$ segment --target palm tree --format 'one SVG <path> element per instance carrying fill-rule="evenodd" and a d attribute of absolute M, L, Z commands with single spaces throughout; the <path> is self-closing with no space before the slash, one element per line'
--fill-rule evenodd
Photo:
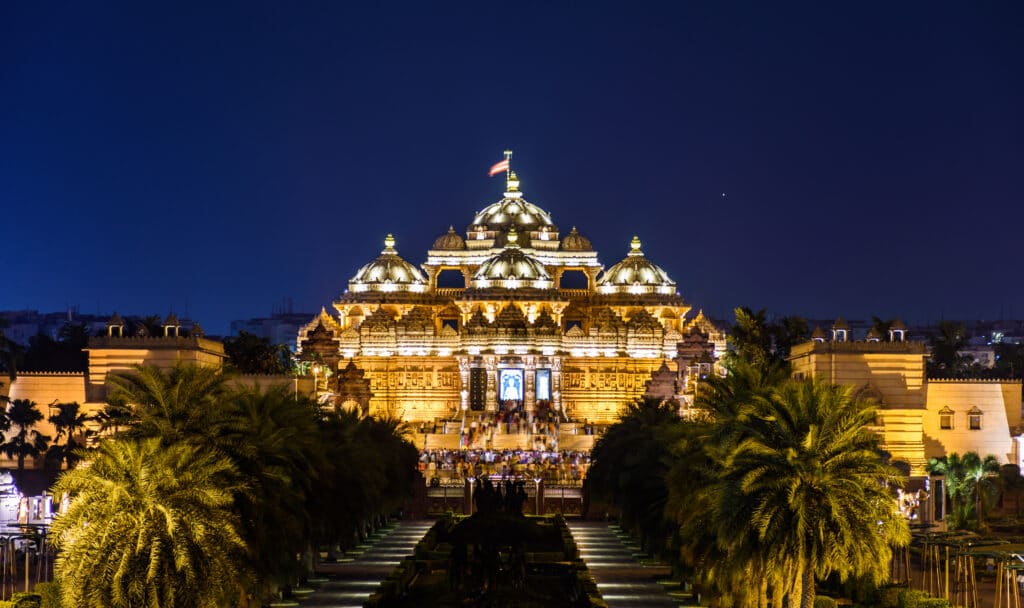
<path fill-rule="evenodd" d="M 237 484 L 238 475 L 230 460 L 213 450 L 185 444 L 164 445 L 156 438 L 143 440 L 111 439 L 104 441 L 86 465 L 64 472 L 53 489 L 57 496 L 67 492 L 72 498 L 67 512 L 55 518 L 51 535 L 60 552 L 54 568 L 60 580 L 63 606 L 126 608 L 142 606 L 214 608 L 233 604 L 239 598 L 239 582 L 247 574 L 239 557 L 247 550 L 239 531 L 238 517 L 232 513 L 234 493 L 242 489 Z"/>
<path fill-rule="evenodd" d="M 999 463 L 996 457 L 989 455 L 983 459 L 975 452 L 969 452 L 961 456 L 955 453 L 939 458 L 930 458 L 926 469 L 930 474 L 943 476 L 945 488 L 951 504 L 948 523 L 951 528 L 959 528 L 968 527 L 973 519 L 979 528 L 983 523 L 983 495 L 995 482 L 996 475 L 999 471 Z"/>
<path fill-rule="evenodd" d="M 735 355 L 755 365 L 767 365 L 771 357 L 771 337 L 766 318 L 766 312 L 763 308 L 755 312 L 747 307 L 738 307 L 734 309 L 735 323 L 729 335 L 729 341 L 733 348 Z"/>
<path fill-rule="evenodd" d="M 616 423 L 610 426 L 597 440 L 591 453 L 591 465 L 586 480 L 589 495 L 615 505 L 620 511 L 622 524 L 638 534 L 642 548 L 656 552 L 663 550 L 668 531 L 664 510 L 668 497 L 667 474 L 673 463 L 672 450 L 681 437 L 684 424 L 678 415 L 678 403 L 647 397 L 629 404 Z"/>
<path fill-rule="evenodd" d="M 725 466 L 721 514 L 730 516 L 738 531 L 747 523 L 767 550 L 766 558 L 800 590 L 801 608 L 813 606 L 815 579 L 838 573 L 844 580 L 848 575 L 869 576 L 879 583 L 887 578 L 892 546 L 909 543 L 907 523 L 897 515 L 888 486 L 900 485 L 904 480 L 898 471 L 884 463 L 879 452 L 879 436 L 866 428 L 874 421 L 875 407 L 852 399 L 849 388 L 836 386 L 812 379 L 785 383 L 772 398 L 754 406 L 763 411 L 746 424 L 745 437 L 730 454 Z"/>
<path fill-rule="evenodd" d="M 737 357 L 727 364 L 726 376 L 713 375 L 700 385 L 694 407 L 708 414 L 704 419 L 687 425 L 682 438 L 677 446 L 677 455 L 668 476 L 669 495 L 665 514 L 679 525 L 677 545 L 683 565 L 692 568 L 710 589 L 740 605 L 766 606 L 769 581 L 780 595 L 778 583 L 769 580 L 775 577 L 764 559 L 761 544 L 756 535 L 749 533 L 749 524 L 737 529 L 735 522 L 717 513 L 722 497 L 721 479 L 729 456 L 746 436 L 746 425 L 763 410 L 758 405 L 770 399 L 779 386 L 789 379 L 785 364 L 777 361 L 769 365 L 758 365 Z M 747 531 L 747 538 L 742 541 L 735 539 L 737 531 Z"/>
<path fill-rule="evenodd" d="M 153 366 L 135 366 L 133 372 L 111 376 L 107 381 L 112 389 L 109 396 L 112 413 L 130 412 L 129 420 L 118 420 L 129 424 L 126 433 L 136 437 L 160 437 L 166 446 L 184 439 L 190 440 L 216 436 L 223 419 L 223 410 L 220 406 L 226 393 L 224 377 L 217 368 L 179 363 L 167 372 Z"/>
<path fill-rule="evenodd" d="M 23 472 L 25 458 L 29 456 L 34 458 L 45 452 L 49 444 L 50 437 L 40 433 L 33 428 L 37 423 L 43 420 L 44 416 L 38 409 L 36 403 L 27 399 L 16 399 L 11 401 L 7 413 L 9 424 L 17 428 L 17 432 L 0 445 L 0 450 L 9 458 L 17 457 L 19 473 Z"/>
<path fill-rule="evenodd" d="M 255 569 L 256 597 L 267 597 L 276 585 L 294 581 L 297 577 L 295 555 L 306 550 L 311 536 L 310 496 L 317 491 L 318 474 L 327 467 L 318 426 L 319 409 L 314 402 L 306 398 L 296 399 L 287 386 L 276 386 L 263 391 L 245 387 L 229 393 L 222 403 L 223 421 L 217 436 L 212 438 L 211 445 L 218 446 L 233 463 L 246 481 L 247 491 L 236 496 L 236 508 L 242 517 L 242 532 L 251 550 L 251 560 Z"/>
<path fill-rule="evenodd" d="M 47 459 L 55 464 L 58 470 L 65 461 L 70 469 L 77 460 L 77 450 L 84 446 L 74 439 L 86 430 L 86 424 L 91 418 L 82 412 L 78 403 L 59 403 L 54 406 L 58 409 L 58 413 L 51 415 L 48 419 L 53 425 L 56 431 L 54 443 L 47 452 Z M 66 437 L 64 445 L 60 445 L 61 437 Z"/>

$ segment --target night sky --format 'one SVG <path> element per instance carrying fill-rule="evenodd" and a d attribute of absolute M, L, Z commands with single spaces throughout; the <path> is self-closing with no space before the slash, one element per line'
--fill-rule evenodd
<path fill-rule="evenodd" d="M 264 316 L 289 297 L 297 310 L 316 311 L 339 296 L 358 267 L 379 254 L 385 233 L 394 232 L 399 253 L 416 264 L 450 223 L 462 232 L 477 210 L 500 198 L 504 181 L 485 172 L 510 147 L 526 198 L 550 212 L 565 234 L 573 225 L 592 240 L 606 267 L 622 259 L 636 233 L 649 257 L 668 271 L 686 300 L 718 316 L 739 305 L 818 317 L 901 316 L 908 319 L 1024 317 L 1024 284 L 1020 275 L 1024 156 L 1024 3 L 1014 2 L 840 3 L 355 2 L 197 3 L 4 2 L 0 12 L 0 309 L 59 310 L 76 304 L 83 313 L 187 314 L 214 332 L 225 332 L 231 319 Z"/>

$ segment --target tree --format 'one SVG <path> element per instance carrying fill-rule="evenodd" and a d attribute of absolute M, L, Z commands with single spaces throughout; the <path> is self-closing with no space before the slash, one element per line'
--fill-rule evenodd
<path fill-rule="evenodd" d="M 321 474 L 328 467 L 318 425 L 319 409 L 309 398 L 296 398 L 287 386 L 275 386 L 262 391 L 255 387 L 245 387 L 228 393 L 222 404 L 224 419 L 217 436 L 211 439 L 211 445 L 218 448 L 231 460 L 246 483 L 247 491 L 236 496 L 236 508 L 242 519 L 241 531 L 250 549 L 249 558 L 254 570 L 254 595 L 266 600 L 277 585 L 296 581 L 299 574 L 295 555 L 308 549 L 312 525 L 309 503 Z"/>
<path fill-rule="evenodd" d="M 66 492 L 72 497 L 67 512 L 55 518 L 51 535 L 59 551 L 55 566 L 56 575 L 61 581 L 62 605 L 92 608 L 133 608 L 137 606 L 158 606 L 162 608 L 213 608 L 234 604 L 239 596 L 240 582 L 248 575 L 239 557 L 247 549 L 239 531 L 239 519 L 232 511 L 234 493 L 243 491 L 230 460 L 213 450 L 186 444 L 164 445 L 158 440 L 105 439 L 87 465 L 64 472 L 53 490 L 58 496 Z"/>
<path fill-rule="evenodd" d="M 774 349 L 773 354 L 778 361 L 785 361 L 788 357 L 793 346 L 807 341 L 811 335 L 806 320 L 798 316 L 787 316 L 780 319 L 769 327 L 773 342 Z"/>
<path fill-rule="evenodd" d="M 24 355 L 23 350 L 17 343 L 7 337 L 4 330 L 9 327 L 9 323 L 7 319 L 0 317 L 0 370 L 5 371 L 12 383 L 16 378 L 18 368 Z"/>
<path fill-rule="evenodd" d="M 82 412 L 78 403 L 59 403 L 54 406 L 59 412 L 50 416 L 48 420 L 52 423 L 56 431 L 54 443 L 47 452 L 47 460 L 53 464 L 58 470 L 65 462 L 70 469 L 78 459 L 77 451 L 84 446 L 74 438 L 83 434 L 90 417 Z M 66 438 L 64 445 L 60 444 L 62 437 Z"/>
<path fill-rule="evenodd" d="M 268 338 L 260 337 L 242 330 L 237 337 L 229 337 L 224 340 L 225 353 L 227 357 L 227 363 L 231 369 L 244 374 L 282 374 L 289 373 L 291 368 L 291 353 L 285 345 L 273 345 Z"/>
<path fill-rule="evenodd" d="M 730 333 L 729 340 L 734 350 L 735 355 L 755 365 L 767 365 L 772 357 L 772 350 L 770 330 L 767 323 L 765 310 L 761 309 L 756 312 L 747 307 L 738 307 L 734 309 L 735 323 Z"/>
<path fill-rule="evenodd" d="M 136 366 L 132 372 L 109 376 L 108 382 L 111 387 L 109 398 L 111 421 L 129 423 L 124 432 L 136 437 L 159 437 L 166 446 L 184 440 L 196 441 L 217 436 L 224 419 L 222 403 L 227 393 L 223 376 L 216 367 L 178 364 L 166 372 L 154 366 Z"/>
<path fill-rule="evenodd" d="M 585 481 L 591 495 L 618 507 L 623 525 L 639 534 L 642 548 L 657 553 L 664 549 L 664 543 L 670 532 L 663 512 L 669 495 L 665 477 L 673 463 L 672 451 L 682 434 L 683 424 L 678 415 L 678 403 L 646 397 L 629 404 L 616 423 L 612 425 L 597 440 L 591 453 L 592 464 Z"/>
<path fill-rule="evenodd" d="M 755 577 L 748 587 L 772 588 L 772 597 L 799 596 L 801 608 L 813 606 L 815 580 L 836 573 L 842 578 L 852 575 L 869 576 L 879 583 L 887 577 L 893 546 L 909 543 L 908 525 L 895 512 L 889 487 L 903 483 L 900 473 L 883 462 L 878 447 L 879 437 L 866 428 L 874 419 L 874 407 L 851 398 L 849 389 L 811 380 L 786 382 L 766 396 L 763 391 L 752 392 L 737 405 L 725 406 L 704 431 L 706 464 L 699 486 L 690 485 L 694 512 L 685 517 L 680 535 L 694 534 L 693 520 L 704 521 L 700 538 L 714 545 L 702 554 L 718 561 L 708 564 L 721 581 L 736 581 L 749 573 Z M 724 438 L 724 442 L 716 445 L 712 437 Z"/>
<path fill-rule="evenodd" d="M 982 458 L 975 452 L 968 452 L 961 456 L 957 452 L 941 458 L 930 458 L 927 467 L 929 474 L 943 475 L 945 488 L 951 504 L 947 522 L 950 528 L 982 527 L 986 496 L 996 486 L 999 470 L 999 463 L 997 457 L 990 455 Z"/>
<path fill-rule="evenodd" d="M 83 349 L 87 348 L 88 338 L 88 330 L 84 324 L 78 324 L 66 323 L 59 331 L 56 340 L 45 334 L 40 333 L 30 338 L 29 347 L 25 352 L 22 368 L 40 371 L 85 371 L 87 367 L 87 356 Z"/>
<path fill-rule="evenodd" d="M 758 366 L 737 357 L 727 364 L 727 375 L 711 376 L 699 387 L 694 406 L 708 415 L 689 425 L 677 448 L 678 453 L 668 477 L 669 494 L 665 513 L 679 525 L 677 544 L 682 565 L 693 569 L 703 584 L 726 600 L 745 606 L 766 606 L 769 584 L 781 595 L 784 586 L 765 560 L 760 541 L 745 527 L 747 538 L 741 542 L 733 537 L 737 532 L 734 522 L 719 515 L 722 488 L 720 481 L 730 454 L 745 437 L 745 427 L 750 418 L 762 414 L 758 404 L 770 399 L 779 386 L 788 380 L 787 366 L 777 359 L 770 366 Z"/>
<path fill-rule="evenodd" d="M 877 316 L 872 316 L 872 328 L 877 334 L 880 341 L 886 342 L 890 341 L 890 331 L 896 322 L 896 319 L 890 319 L 884 320 Z"/>
<path fill-rule="evenodd" d="M 50 437 L 36 431 L 33 427 L 44 418 L 43 414 L 39 411 L 35 402 L 25 399 L 15 399 L 10 402 L 7 413 L 9 424 L 17 429 L 16 433 L 10 437 L 0 446 L 0 450 L 9 458 L 17 458 L 19 474 L 24 471 L 24 462 L 26 457 L 36 457 L 45 452 L 49 444 Z"/>
<path fill-rule="evenodd" d="M 927 375 L 934 378 L 960 378 L 968 374 L 971 362 L 971 358 L 962 356 L 958 353 L 966 344 L 965 330 L 962 324 L 950 321 L 941 321 L 936 332 L 929 335 L 928 339 L 930 354 L 926 367 Z"/>

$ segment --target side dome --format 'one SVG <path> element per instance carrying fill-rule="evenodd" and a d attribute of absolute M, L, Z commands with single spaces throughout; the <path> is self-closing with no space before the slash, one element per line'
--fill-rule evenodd
<path fill-rule="evenodd" d="M 395 238 L 389 233 L 385 239 L 385 247 L 378 258 L 363 266 L 349 282 L 349 290 L 353 292 L 366 292 L 370 291 L 385 292 L 397 292 L 401 291 L 421 293 L 427 290 L 428 284 L 421 271 L 398 255 L 394 248 Z"/>
<path fill-rule="evenodd" d="M 495 231 L 506 231 L 512 227 L 521 231 L 539 231 L 546 227 L 552 232 L 557 232 L 557 227 L 553 222 L 549 213 L 522 198 L 522 194 L 519 190 L 519 180 L 514 172 L 510 172 L 507 184 L 507 190 L 501 200 L 488 206 L 476 214 L 473 221 L 468 228 L 469 232 L 477 231 L 481 226 L 484 230 Z"/>
<path fill-rule="evenodd" d="M 566 251 L 593 251 L 592 245 L 589 239 L 578 233 L 576 227 L 574 226 L 569 234 L 561 240 L 561 250 Z"/>
<path fill-rule="evenodd" d="M 500 252 L 484 261 L 473 276 L 471 283 L 472 287 L 480 289 L 491 288 L 504 288 L 509 289 L 524 288 L 553 289 L 553 279 L 540 261 L 524 252 L 517 244 L 518 236 L 514 228 L 508 234 L 506 247 Z"/>
<path fill-rule="evenodd" d="M 597 280 L 596 285 L 598 293 L 604 294 L 621 293 L 638 294 L 653 293 L 670 295 L 674 293 L 676 285 L 668 276 L 665 271 L 646 258 L 641 250 L 641 243 L 638 237 L 634 236 L 630 246 L 630 251 L 625 259 L 605 271 Z"/>
<path fill-rule="evenodd" d="M 453 226 L 450 226 L 447 233 L 443 234 L 434 241 L 432 248 L 434 250 L 461 250 L 465 249 L 465 240 L 455 232 Z"/>

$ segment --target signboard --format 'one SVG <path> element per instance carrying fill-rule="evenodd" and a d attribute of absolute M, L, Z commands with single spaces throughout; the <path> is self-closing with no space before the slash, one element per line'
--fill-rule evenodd
<path fill-rule="evenodd" d="M 523 369 L 501 369 L 499 372 L 499 399 L 503 401 L 521 401 L 524 397 L 524 392 Z"/>
<path fill-rule="evenodd" d="M 551 400 L 551 373 L 550 369 L 538 369 L 536 372 L 536 380 L 535 384 L 536 390 L 536 400 Z"/>

